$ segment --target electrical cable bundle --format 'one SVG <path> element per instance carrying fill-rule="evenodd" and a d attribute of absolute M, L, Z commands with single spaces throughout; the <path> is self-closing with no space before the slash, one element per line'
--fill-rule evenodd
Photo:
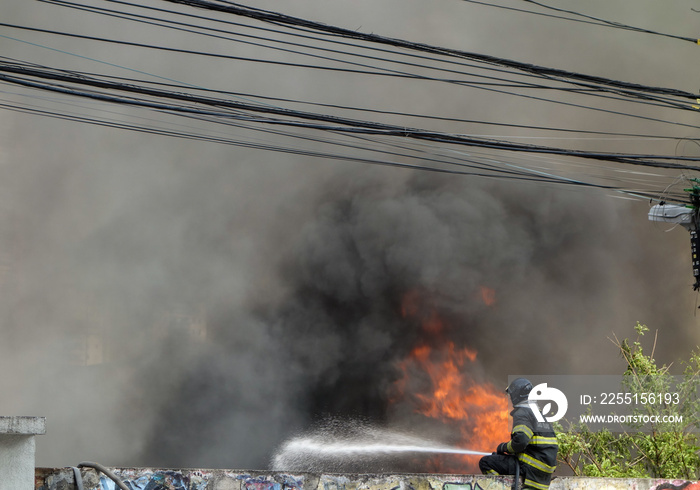
<path fill-rule="evenodd" d="M 0 23 L 4 33 L 13 31 L 176 56 L 211 59 L 222 63 L 251 64 L 356 77 L 382 78 L 403 84 L 419 84 L 432 92 L 444 86 L 473 95 L 476 90 L 497 97 L 513 97 L 534 105 L 555 104 L 564 110 L 589 112 L 650 125 L 651 132 L 610 131 L 456 117 L 447 115 L 303 100 L 297 98 L 206 87 L 66 51 L 61 53 L 138 74 L 131 77 L 65 68 L 0 56 L 0 83 L 21 92 L 4 92 L 12 97 L 0 99 L 0 107 L 10 110 L 142 132 L 314 157 L 452 174 L 511 179 L 601 188 L 636 198 L 655 198 L 673 176 L 697 170 L 698 157 L 627 151 L 594 150 L 547 144 L 522 143 L 519 139 L 624 142 L 677 141 L 676 128 L 696 131 L 700 126 L 669 115 L 699 112 L 697 95 L 670 87 L 652 86 L 482 54 L 367 33 L 227 1 L 191 0 L 162 0 L 150 5 L 118 0 L 104 0 L 91 3 L 62 0 L 39 0 L 38 5 L 65 8 L 158 32 L 164 30 L 258 50 L 269 56 L 239 54 L 236 48 L 223 53 L 136 40 L 10 23 Z M 496 136 L 444 130 L 447 124 L 483 128 L 500 128 L 504 131 L 527 131 L 527 136 L 512 135 Z M 596 18 L 595 23 L 653 35 L 660 34 Z M 107 107 L 128 107 L 140 115 L 127 121 Z M 562 11 L 574 18 L 594 19 L 572 11 Z M 41 46 L 6 34 L 5 39 Z M 666 194 L 665 199 L 683 199 L 682 195 Z"/>

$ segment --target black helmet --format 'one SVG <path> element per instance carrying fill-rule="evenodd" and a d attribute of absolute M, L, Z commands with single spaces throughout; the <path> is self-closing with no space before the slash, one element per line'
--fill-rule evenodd
<path fill-rule="evenodd" d="M 515 405 L 523 402 L 527 400 L 530 392 L 533 388 L 532 383 L 528 380 L 524 378 L 517 378 L 512 382 L 505 391 L 509 394 L 512 404 Z"/>

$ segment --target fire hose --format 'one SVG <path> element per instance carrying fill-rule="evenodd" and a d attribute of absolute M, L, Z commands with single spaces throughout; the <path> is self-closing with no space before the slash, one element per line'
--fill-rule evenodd
<path fill-rule="evenodd" d="M 511 456 L 515 459 L 515 473 L 512 488 L 512 490 L 518 490 L 519 485 L 520 473 L 520 462 L 516 454 Z"/>
<path fill-rule="evenodd" d="M 122 490 L 130 490 L 116 475 L 104 466 L 97 463 L 91 462 L 82 462 L 76 467 L 72 467 L 75 479 L 75 483 L 77 490 L 84 490 L 82 476 L 79 468 L 87 467 L 95 469 L 101 472 L 114 481 L 117 486 Z"/>

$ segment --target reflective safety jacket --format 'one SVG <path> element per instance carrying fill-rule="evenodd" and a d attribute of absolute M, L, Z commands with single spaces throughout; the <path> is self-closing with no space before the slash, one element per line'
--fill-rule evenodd
<path fill-rule="evenodd" d="M 556 461 L 558 450 L 558 446 L 555 433 L 549 422 L 538 422 L 527 402 L 515 406 L 511 414 L 513 421 L 513 428 L 511 434 L 511 439 L 507 444 L 507 452 L 517 456 L 521 464 L 521 471 L 524 476 L 524 488 L 532 488 L 538 490 L 547 490 L 556 466 Z"/>

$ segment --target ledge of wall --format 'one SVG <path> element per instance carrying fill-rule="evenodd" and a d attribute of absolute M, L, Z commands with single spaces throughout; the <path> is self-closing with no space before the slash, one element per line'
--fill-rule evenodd
<path fill-rule="evenodd" d="M 503 476 L 419 474 L 319 474 L 232 470 L 121 468 L 109 468 L 132 490 L 511 490 L 512 478 Z M 680 480 L 560 477 L 553 480 L 549 490 L 700 490 L 700 482 Z M 36 468 L 35 490 L 75 490 L 72 468 Z M 92 469 L 82 468 L 84 490 L 118 490 L 117 486 L 108 478 Z"/>
<path fill-rule="evenodd" d="M 43 435 L 46 431 L 46 421 L 45 417 L 24 416 L 0 416 L 0 434 L 23 435 Z"/>

